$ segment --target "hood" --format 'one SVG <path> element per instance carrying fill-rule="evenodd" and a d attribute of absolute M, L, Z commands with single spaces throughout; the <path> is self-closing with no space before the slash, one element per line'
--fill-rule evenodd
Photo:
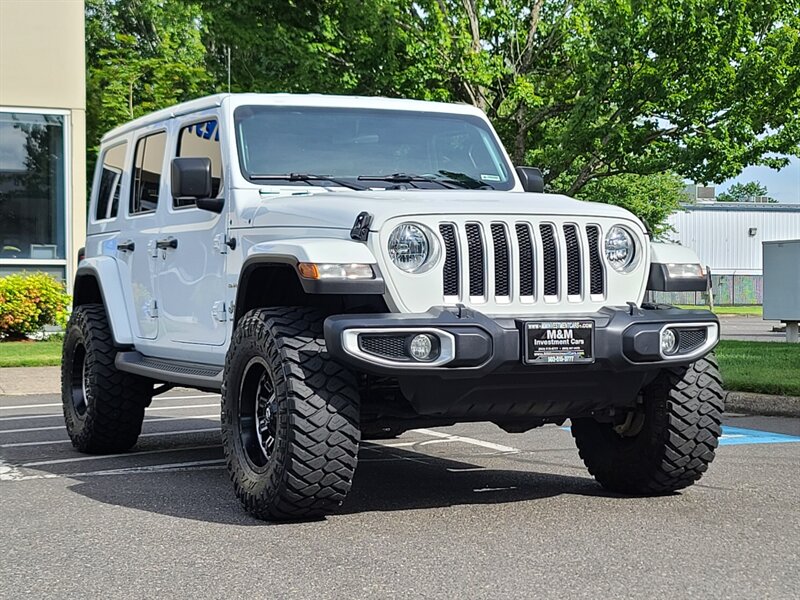
<path fill-rule="evenodd" d="M 632 222 L 644 230 L 639 220 L 627 210 L 611 205 L 581 201 L 563 195 L 483 190 L 392 190 L 341 192 L 316 188 L 312 190 L 295 187 L 255 190 L 237 190 L 238 206 L 242 207 L 240 215 L 251 227 L 298 227 L 351 229 L 359 212 L 366 211 L 373 216 L 371 230 L 376 231 L 390 218 L 438 215 L 528 215 L 532 217 L 576 215 L 616 218 Z"/>

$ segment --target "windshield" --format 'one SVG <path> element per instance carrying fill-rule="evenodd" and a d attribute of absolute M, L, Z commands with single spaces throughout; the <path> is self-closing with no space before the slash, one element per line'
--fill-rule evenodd
<path fill-rule="evenodd" d="M 409 111 L 300 107 L 244 106 L 236 109 L 234 114 L 240 165 L 245 178 L 260 183 L 285 175 L 294 177 L 275 181 L 282 184 L 307 185 L 312 181 L 335 186 L 327 177 L 344 182 L 359 182 L 366 187 L 393 187 L 497 189 L 508 190 L 515 185 L 509 167 L 491 131 L 482 119 L 472 116 Z"/>

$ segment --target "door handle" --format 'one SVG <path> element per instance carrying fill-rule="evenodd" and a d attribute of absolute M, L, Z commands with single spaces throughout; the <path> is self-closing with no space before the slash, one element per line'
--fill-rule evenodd
<path fill-rule="evenodd" d="M 159 249 L 176 249 L 178 246 L 178 241 L 175 237 L 170 237 L 156 241 L 156 247 Z"/>
<path fill-rule="evenodd" d="M 131 240 L 126 241 L 121 243 L 117 243 L 117 250 L 125 252 L 133 252 L 135 249 L 135 242 Z"/>

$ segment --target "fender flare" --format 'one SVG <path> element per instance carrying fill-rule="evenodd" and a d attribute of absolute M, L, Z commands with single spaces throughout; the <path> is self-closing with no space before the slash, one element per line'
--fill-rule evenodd
<path fill-rule="evenodd" d="M 81 291 L 83 286 L 81 282 L 85 277 L 94 279 L 101 296 L 104 305 L 115 345 L 128 346 L 133 345 L 134 341 L 122 284 L 115 258 L 105 256 L 99 256 L 84 259 L 80 263 L 75 277 L 73 307 L 86 303 L 81 297 L 83 295 Z"/>
<path fill-rule="evenodd" d="M 246 292 L 249 277 L 258 266 L 271 265 L 290 266 L 306 294 L 360 294 L 383 295 L 386 291 L 385 283 L 373 254 L 365 244 L 343 239 L 327 238 L 300 238 L 288 240 L 278 240 L 254 244 L 247 252 L 240 271 L 238 280 L 235 306 L 241 306 L 241 302 Z M 298 263 L 370 264 L 376 277 L 369 280 L 314 280 L 301 277 L 297 270 Z"/>
<path fill-rule="evenodd" d="M 651 247 L 651 261 L 647 284 L 647 289 L 651 291 L 678 292 L 704 292 L 708 290 L 710 279 L 698 256 L 694 250 L 674 243 L 662 243 L 652 242 Z M 671 275 L 670 268 L 675 265 L 696 265 L 700 269 L 696 275 L 678 277 Z"/>

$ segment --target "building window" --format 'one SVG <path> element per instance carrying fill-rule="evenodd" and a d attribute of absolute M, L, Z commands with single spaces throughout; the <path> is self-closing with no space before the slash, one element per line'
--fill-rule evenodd
<path fill-rule="evenodd" d="M 134 162 L 134 179 L 131 188 L 130 215 L 155 211 L 157 207 L 160 189 L 160 184 L 166 146 L 166 132 L 161 132 L 141 138 L 137 141 Z"/>
<path fill-rule="evenodd" d="M 216 119 L 193 124 L 182 128 L 179 136 L 176 157 L 205 157 L 210 159 L 211 163 L 212 185 L 212 197 L 217 197 L 221 186 L 222 176 L 222 164 L 218 123 Z M 174 208 L 179 208 L 196 205 L 194 199 L 182 199 L 174 198 Z"/>
<path fill-rule="evenodd" d="M 66 189 L 64 116 L 58 115 L 6 112 L 0 112 L 0 259 L 64 260 L 66 248 Z"/>
<path fill-rule="evenodd" d="M 106 150 L 103 157 L 97 196 L 95 216 L 96 220 L 112 219 L 117 217 L 122 182 L 122 178 L 127 148 L 127 141 Z"/>

